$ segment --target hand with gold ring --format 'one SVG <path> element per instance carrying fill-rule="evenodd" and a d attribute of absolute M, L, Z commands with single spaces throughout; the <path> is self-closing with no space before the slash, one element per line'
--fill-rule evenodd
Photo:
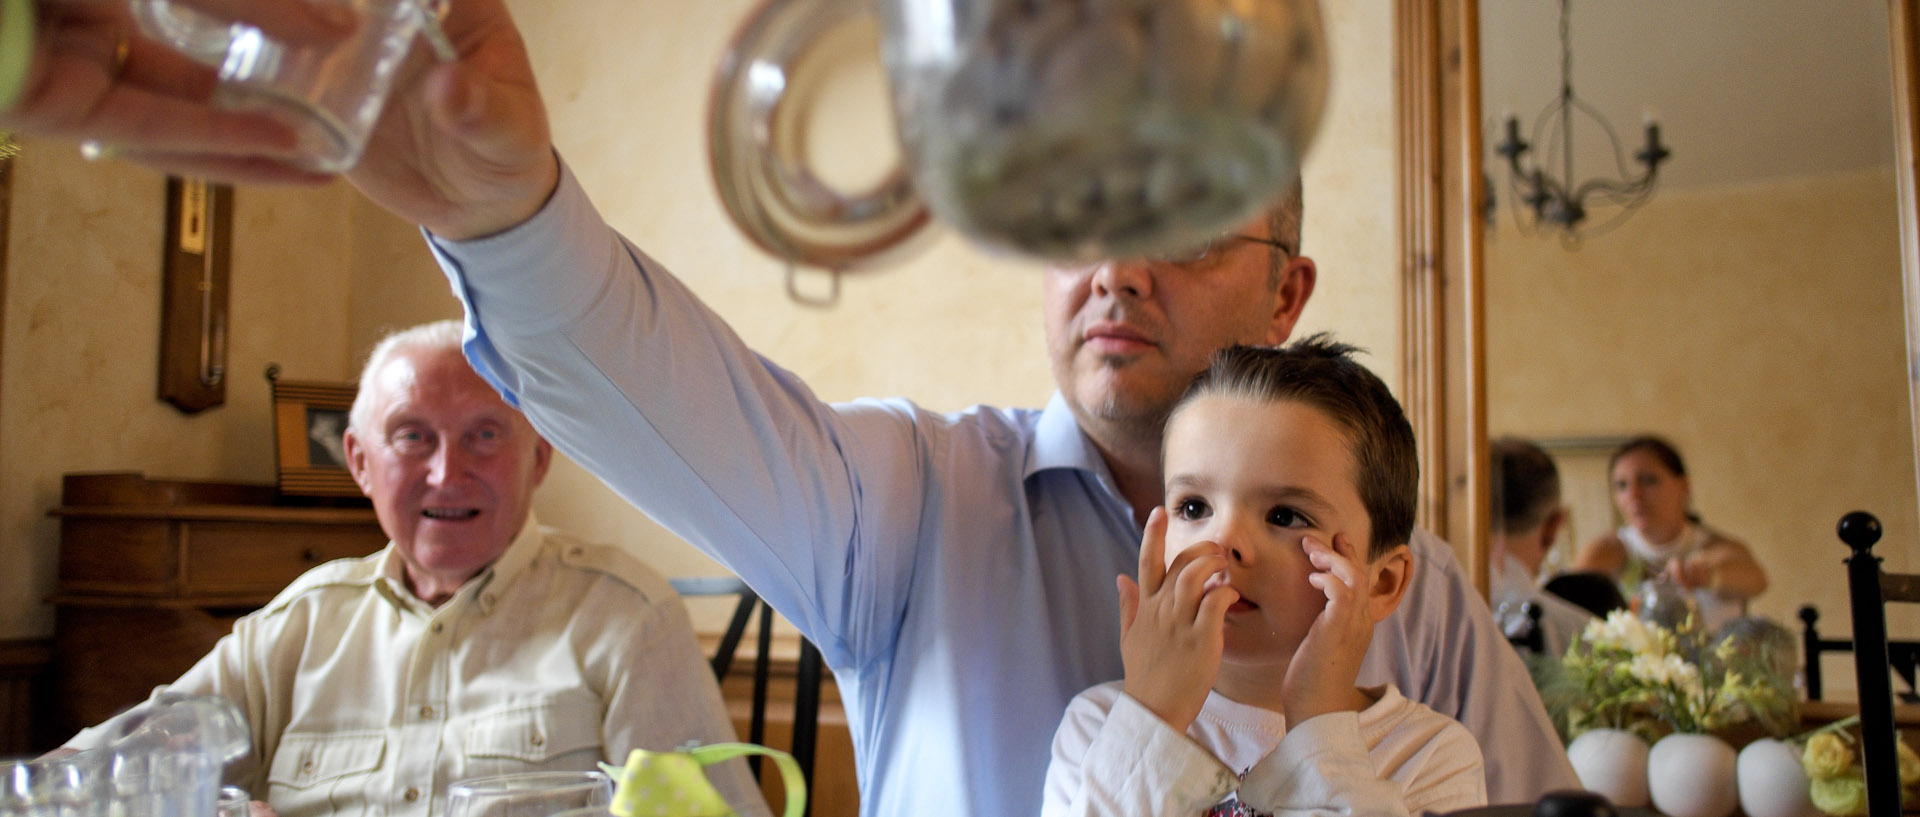
<path fill-rule="evenodd" d="M 141 38 L 123 0 L 0 0 L 0 129 L 28 135 L 94 141 L 136 154 L 143 163 L 234 181 L 309 182 L 324 178 L 292 169 L 265 157 L 286 154 L 295 145 L 292 131 L 265 116 L 218 110 L 210 102 L 216 79 L 215 70 L 154 41 Z M 242 20 L 288 42 L 322 42 L 348 35 L 356 23 L 346 5 L 304 0 L 172 0 L 176 4 L 222 20 Z"/>

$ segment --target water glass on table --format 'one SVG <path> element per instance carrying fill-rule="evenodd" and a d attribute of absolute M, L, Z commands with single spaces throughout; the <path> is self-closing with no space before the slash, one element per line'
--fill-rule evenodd
<path fill-rule="evenodd" d="M 613 786 L 610 778 L 599 772 L 537 772 L 510 774 L 476 778 L 454 782 L 448 789 L 448 817 L 548 817 L 564 811 L 598 806 L 604 808 L 612 803 Z"/>
<path fill-rule="evenodd" d="M 252 798 L 246 790 L 235 786 L 223 786 L 219 791 L 215 817 L 249 817 Z"/>

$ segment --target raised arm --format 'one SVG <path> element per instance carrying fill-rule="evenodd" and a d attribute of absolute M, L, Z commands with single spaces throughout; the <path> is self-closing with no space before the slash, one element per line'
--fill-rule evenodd
<path fill-rule="evenodd" d="M 909 586 L 929 475 L 942 464 L 929 454 L 945 429 L 942 418 L 893 402 L 834 407 L 822 402 L 798 378 L 762 359 L 684 285 L 607 226 L 570 174 L 564 174 L 555 194 L 534 218 L 512 230 L 477 241 L 431 243 L 465 307 L 473 335 L 466 348 L 473 366 L 519 405 L 541 434 L 649 516 L 737 573 L 820 647 L 837 669 L 890 649 Z"/>
<path fill-rule="evenodd" d="M 1704 589 L 1721 598 L 1738 601 L 1752 598 L 1765 591 L 1768 586 L 1768 578 L 1764 569 L 1753 556 L 1749 548 L 1738 541 L 1716 536 L 1696 553 L 1674 563 L 1672 569 L 1678 582 L 1687 589 Z"/>

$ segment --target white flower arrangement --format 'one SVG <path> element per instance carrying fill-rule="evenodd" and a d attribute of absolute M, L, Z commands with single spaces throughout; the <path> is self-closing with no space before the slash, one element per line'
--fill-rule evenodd
<path fill-rule="evenodd" d="M 1691 620 L 1672 630 L 1644 621 L 1629 611 L 1616 611 L 1589 624 L 1558 663 L 1546 667 L 1541 689 L 1567 739 L 1593 728 L 1627 729 L 1650 739 L 1667 732 L 1710 733 L 1739 722 L 1756 721 L 1771 734 L 1786 734 L 1794 719 L 1790 679 L 1778 678 L 1764 663 L 1743 655 L 1730 636 L 1709 647 Z"/>

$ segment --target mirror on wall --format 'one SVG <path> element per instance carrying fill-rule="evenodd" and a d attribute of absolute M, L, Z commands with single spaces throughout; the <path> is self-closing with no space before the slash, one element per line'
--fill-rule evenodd
<path fill-rule="evenodd" d="M 1609 493 L 1606 463 L 1615 445 L 1632 434 L 1655 433 L 1672 440 L 1686 460 L 1694 509 L 1706 524 L 1750 545 L 1772 580 L 1750 609 L 1796 628 L 1800 605 L 1817 605 L 1832 632 L 1847 631 L 1845 583 L 1834 523 L 1848 510 L 1870 509 L 1884 521 L 1888 570 L 1914 570 L 1920 525 L 1907 365 L 1895 116 L 1887 2 L 1876 0 L 1808 4 L 1789 0 L 1570 0 L 1571 87 L 1617 134 L 1629 176 L 1647 119 L 1656 119 L 1671 153 L 1650 199 L 1630 214 L 1596 205 L 1577 237 L 1518 212 L 1506 160 L 1494 152 L 1512 114 L 1526 137 L 1562 89 L 1561 4 L 1550 0 L 1494 0 L 1479 4 L 1480 158 L 1492 204 L 1477 215 L 1483 264 L 1485 422 L 1488 435 L 1518 434 L 1541 442 L 1559 462 L 1572 518 L 1548 565 L 1564 565 L 1579 544 L 1621 524 Z M 1621 175 L 1603 125 L 1579 114 L 1572 119 L 1574 181 Z M 1895 636 L 1920 634 L 1920 621 L 1895 619 Z M 1563 175 L 1558 157 L 1546 171 Z"/>

